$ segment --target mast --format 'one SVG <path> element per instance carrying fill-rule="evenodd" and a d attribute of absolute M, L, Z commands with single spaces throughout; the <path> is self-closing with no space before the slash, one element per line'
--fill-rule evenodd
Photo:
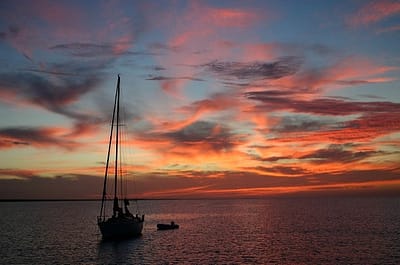
<path fill-rule="evenodd" d="M 117 104 L 117 97 L 119 94 L 118 87 L 119 89 L 119 84 L 120 80 L 119 79 L 119 74 L 118 76 L 117 88 L 116 90 L 114 100 L 113 112 L 111 124 L 109 141 L 107 157 L 106 164 L 104 179 L 103 187 L 102 200 L 101 208 L 100 213 L 100 218 L 105 218 L 104 203 L 106 199 L 106 188 L 108 172 L 110 155 L 111 148 L 112 144 L 112 140 L 114 124 L 115 116 L 115 112 Z"/>
<path fill-rule="evenodd" d="M 119 111 L 120 91 L 120 77 L 118 74 L 117 89 L 117 94 L 116 92 L 117 97 L 116 118 L 116 134 L 115 153 L 115 166 L 114 185 L 114 201 L 113 214 L 115 217 L 116 210 L 117 212 L 120 208 L 119 207 L 117 194 L 118 166 L 118 161 L 119 133 Z"/>

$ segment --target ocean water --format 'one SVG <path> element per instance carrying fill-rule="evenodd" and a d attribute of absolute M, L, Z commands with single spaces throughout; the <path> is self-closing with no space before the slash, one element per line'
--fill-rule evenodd
<path fill-rule="evenodd" d="M 400 197 L 384 198 L 360 197 L 332 198 L 316 197 L 314 198 L 290 198 L 211 200 L 157 200 L 139 201 L 140 208 L 147 215 L 142 237 L 114 242 L 103 242 L 95 222 L 101 202 L 91 201 L 20 202 L 0 202 L 0 264 L 400 264 Z M 157 231 L 156 224 L 173 220 L 181 226 L 178 230 Z"/>

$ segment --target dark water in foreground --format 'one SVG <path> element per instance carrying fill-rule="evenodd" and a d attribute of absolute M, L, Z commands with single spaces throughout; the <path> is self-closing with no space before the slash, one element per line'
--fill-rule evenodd
<path fill-rule="evenodd" d="M 0 264 L 400 264 L 400 197 L 389 198 L 289 198 L 250 200 L 187 200 L 143 201 L 139 202 L 142 211 L 146 212 L 146 221 L 143 235 L 139 238 L 116 242 L 102 242 L 96 224 L 99 202 L 0 202 Z M 179 224 L 181 229 L 166 231 L 156 231 L 156 224 L 160 222 L 168 222 L 172 220 Z"/>

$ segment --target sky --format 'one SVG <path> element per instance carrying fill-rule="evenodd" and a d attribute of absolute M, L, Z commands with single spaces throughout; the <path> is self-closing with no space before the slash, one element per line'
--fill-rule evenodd
<path fill-rule="evenodd" d="M 400 1 L 387 0 L 377 1 L 311 1 L 113 1 L 12 1 L 2 0 L 0 7 L 0 199 L 93 199 L 101 196 L 111 118 L 117 75 L 121 76 L 124 146 L 130 147 L 123 153 L 129 196 L 140 198 L 200 198 L 243 197 L 313 193 L 320 194 L 397 193 L 400 188 Z"/>

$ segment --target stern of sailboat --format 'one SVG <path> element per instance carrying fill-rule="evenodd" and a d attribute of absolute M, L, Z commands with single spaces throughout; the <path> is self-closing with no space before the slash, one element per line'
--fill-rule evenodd
<path fill-rule="evenodd" d="M 106 220 L 99 220 L 98 225 L 104 239 L 114 239 L 130 237 L 136 237 L 141 235 L 142 233 L 144 221 L 144 214 L 141 218 L 136 216 L 132 217 L 112 217 Z"/>

